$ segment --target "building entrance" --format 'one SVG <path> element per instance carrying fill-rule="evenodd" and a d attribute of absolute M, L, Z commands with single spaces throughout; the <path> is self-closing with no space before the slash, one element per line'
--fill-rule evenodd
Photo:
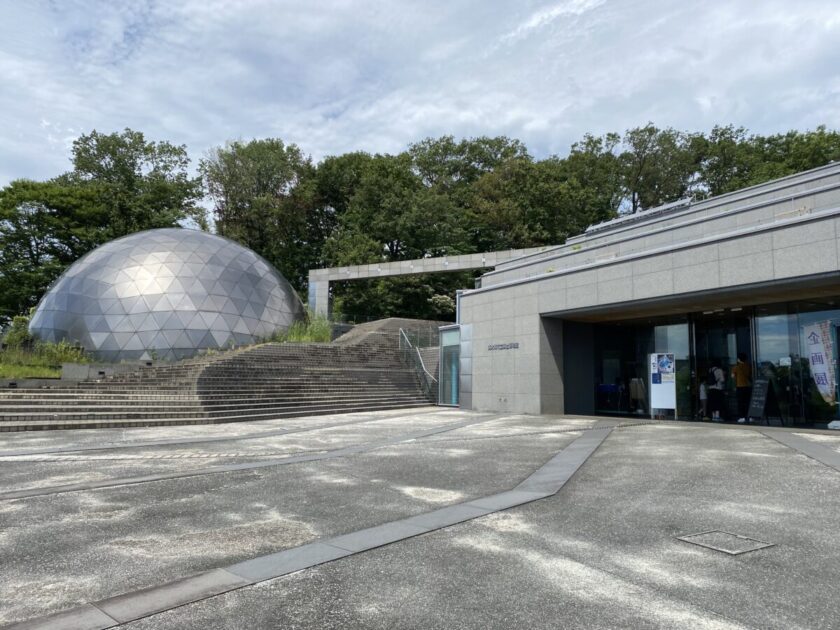
<path fill-rule="evenodd" d="M 721 420 L 736 419 L 745 416 L 744 397 L 748 400 L 749 392 L 744 390 L 751 384 L 753 359 L 751 319 L 739 311 L 735 312 L 723 310 L 699 314 L 692 318 L 694 345 L 692 373 L 692 409 L 696 418 L 712 418 L 716 409 Z M 740 377 L 733 376 L 733 369 L 737 364 L 739 355 L 745 367 L 737 369 L 742 373 Z M 739 394 L 738 385 L 742 386 Z"/>
<path fill-rule="evenodd" d="M 840 426 L 840 297 L 820 301 L 796 302 L 739 308 L 721 309 L 678 316 L 576 325 L 575 339 L 583 339 L 588 325 L 594 349 L 594 391 L 589 413 L 688 419 L 711 418 L 716 408 L 722 421 L 735 421 L 746 416 L 751 387 L 757 378 L 767 382 L 768 392 L 773 391 L 764 413 L 769 422 L 791 426 Z M 672 353 L 675 364 L 676 410 L 651 409 L 648 356 L 652 353 Z M 709 370 L 717 367 L 720 373 L 719 391 L 713 393 Z M 570 408 L 582 413 L 588 408 L 579 401 L 571 401 Z M 567 369 L 585 365 L 580 361 Z"/>

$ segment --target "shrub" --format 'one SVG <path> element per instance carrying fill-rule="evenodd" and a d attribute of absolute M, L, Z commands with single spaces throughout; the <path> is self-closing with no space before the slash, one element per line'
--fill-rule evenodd
<path fill-rule="evenodd" d="M 18 348 L 29 345 L 33 342 L 33 338 L 29 331 L 29 316 L 20 315 L 14 317 L 10 326 L 4 337 L 4 341 L 9 348 Z"/>

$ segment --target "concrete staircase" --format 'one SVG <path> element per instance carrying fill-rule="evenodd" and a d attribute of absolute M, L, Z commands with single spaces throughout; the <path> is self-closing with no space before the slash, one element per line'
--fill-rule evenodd
<path fill-rule="evenodd" d="M 423 394 L 415 371 L 400 363 L 398 348 L 399 328 L 434 325 L 416 320 L 387 319 L 358 326 L 332 343 L 270 343 L 161 366 L 150 367 L 96 381 L 81 382 L 76 386 L 45 389 L 13 389 L 0 392 L 0 431 L 69 428 L 143 426 L 231 422 L 310 415 L 418 407 L 430 404 Z"/>

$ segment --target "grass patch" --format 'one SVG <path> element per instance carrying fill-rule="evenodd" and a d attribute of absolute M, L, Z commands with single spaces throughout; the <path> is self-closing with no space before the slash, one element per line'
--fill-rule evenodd
<path fill-rule="evenodd" d="M 30 348 L 15 346 L 0 350 L 0 378 L 20 379 L 25 378 L 51 378 L 60 377 L 62 363 L 90 363 L 91 359 L 85 354 L 83 350 L 66 342 L 52 343 L 38 341 Z"/>
<path fill-rule="evenodd" d="M 15 379 L 38 378 L 60 378 L 61 374 L 61 367 L 55 367 L 34 366 L 7 364 L 0 363 L 0 379 Z"/>
<path fill-rule="evenodd" d="M 325 316 L 309 313 L 306 319 L 294 323 L 288 330 L 275 334 L 270 341 L 279 342 L 331 342 L 332 325 Z"/>

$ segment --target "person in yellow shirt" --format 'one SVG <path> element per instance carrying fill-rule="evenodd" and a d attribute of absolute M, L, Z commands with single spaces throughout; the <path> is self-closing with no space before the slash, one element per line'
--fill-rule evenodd
<path fill-rule="evenodd" d="M 738 408 L 738 423 L 745 423 L 747 414 L 749 409 L 749 403 L 751 396 L 752 385 L 751 381 L 752 373 L 751 366 L 747 361 L 747 355 L 744 353 L 739 353 L 737 359 L 736 365 L 732 368 L 731 373 L 735 383 L 737 404 Z"/>

